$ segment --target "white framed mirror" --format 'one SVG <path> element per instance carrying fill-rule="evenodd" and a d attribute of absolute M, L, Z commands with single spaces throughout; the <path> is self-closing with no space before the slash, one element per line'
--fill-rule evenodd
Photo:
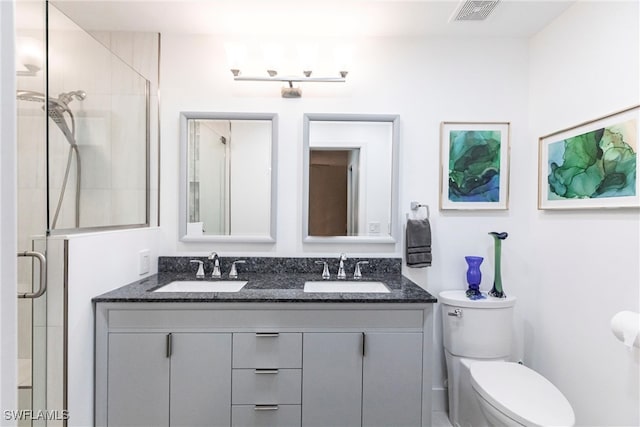
<path fill-rule="evenodd" d="M 181 241 L 237 242 L 242 243 L 266 243 L 275 242 L 276 231 L 277 145 L 277 114 L 265 113 L 185 112 L 180 113 L 180 198 L 179 229 Z"/>
<path fill-rule="evenodd" d="M 397 216 L 398 196 L 398 174 L 399 116 L 376 114 L 304 114 L 303 124 L 303 241 L 307 243 L 395 243 L 399 236 Z"/>

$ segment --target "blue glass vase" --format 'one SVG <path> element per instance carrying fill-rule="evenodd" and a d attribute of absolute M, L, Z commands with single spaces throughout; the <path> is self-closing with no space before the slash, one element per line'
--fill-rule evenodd
<path fill-rule="evenodd" d="M 465 260 L 468 265 L 466 276 L 467 282 L 469 286 L 466 292 L 467 297 L 473 300 L 485 298 L 481 293 L 479 289 L 481 281 L 482 276 L 480 266 L 483 261 L 483 257 L 475 256 L 465 256 Z"/>

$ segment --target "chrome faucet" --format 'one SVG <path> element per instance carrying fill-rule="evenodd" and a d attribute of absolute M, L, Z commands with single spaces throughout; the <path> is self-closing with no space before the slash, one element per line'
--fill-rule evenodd
<path fill-rule="evenodd" d="M 324 265 L 322 275 L 322 279 L 325 280 L 326 280 L 330 279 L 330 275 L 328 267 L 328 263 L 325 261 L 315 261 L 316 264 L 322 264 Z"/>
<path fill-rule="evenodd" d="M 196 274 L 196 278 L 199 279 L 203 279 L 205 276 L 203 265 L 204 264 L 203 261 L 197 260 L 190 260 L 190 263 L 197 263 L 199 264 L 198 269 Z"/>
<path fill-rule="evenodd" d="M 234 279 L 238 277 L 236 266 L 237 263 L 246 263 L 246 260 L 237 260 L 233 262 L 229 273 L 229 278 Z"/>
<path fill-rule="evenodd" d="M 219 257 L 217 253 L 212 251 L 208 258 L 213 261 L 213 270 L 211 274 L 212 279 L 213 278 L 220 278 L 221 276 Z"/>
<path fill-rule="evenodd" d="M 358 261 L 356 264 L 354 272 L 353 277 L 354 280 L 358 280 L 362 278 L 361 269 L 360 270 L 360 265 L 369 264 L 369 261 Z"/>
<path fill-rule="evenodd" d="M 339 266 L 337 274 L 337 278 L 340 279 L 346 279 L 346 275 L 344 267 L 344 263 L 347 259 L 347 257 L 345 253 L 341 253 L 339 259 Z"/>

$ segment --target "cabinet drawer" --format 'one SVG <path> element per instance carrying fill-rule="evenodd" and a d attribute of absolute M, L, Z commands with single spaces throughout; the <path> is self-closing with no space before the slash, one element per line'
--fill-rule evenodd
<path fill-rule="evenodd" d="M 301 369 L 260 370 L 254 369 L 234 369 L 232 375 L 232 404 L 301 404 Z"/>
<path fill-rule="evenodd" d="M 302 333 L 266 333 L 239 333 L 233 334 L 233 368 L 301 368 L 302 350 Z"/>
<path fill-rule="evenodd" d="M 232 427 L 256 427 L 260 426 L 267 427 L 301 427 L 301 405 L 232 405 Z"/>

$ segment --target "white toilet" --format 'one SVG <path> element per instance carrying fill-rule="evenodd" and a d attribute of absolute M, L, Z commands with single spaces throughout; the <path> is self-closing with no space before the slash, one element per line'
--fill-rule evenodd
<path fill-rule="evenodd" d="M 505 426 L 574 426 L 575 418 L 571 405 L 558 389 L 541 375 L 520 364 L 508 362 L 511 352 L 511 341 L 513 310 L 516 301 L 514 297 L 471 300 L 466 297 L 464 290 L 442 291 L 438 296 L 442 306 L 443 336 L 448 377 L 449 419 L 454 427 Z"/>

